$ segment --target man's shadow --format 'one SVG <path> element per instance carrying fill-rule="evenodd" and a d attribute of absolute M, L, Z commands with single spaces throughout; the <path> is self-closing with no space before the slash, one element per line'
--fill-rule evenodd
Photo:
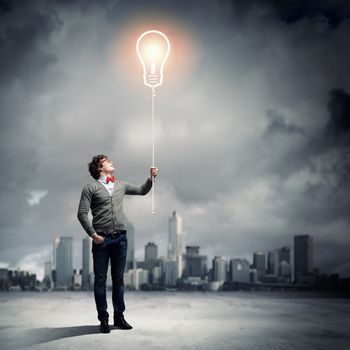
<path fill-rule="evenodd" d="M 6 340 L 6 348 L 15 348 L 23 346 L 30 346 L 49 342 L 64 338 L 74 337 L 83 335 L 92 334 L 100 334 L 99 325 L 84 325 L 86 326 L 63 327 L 52 328 L 48 327 L 42 328 L 35 328 L 26 330 L 19 336 Z"/>

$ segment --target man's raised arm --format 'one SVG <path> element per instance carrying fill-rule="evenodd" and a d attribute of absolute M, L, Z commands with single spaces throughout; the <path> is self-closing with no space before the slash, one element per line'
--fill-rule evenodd
<path fill-rule="evenodd" d="M 154 166 L 153 165 L 150 169 L 150 176 L 143 185 L 139 186 L 130 184 L 131 183 L 125 183 L 125 194 L 130 195 L 145 195 L 149 192 L 152 187 L 152 182 L 151 177 L 155 178 L 158 174 L 158 168 Z"/>
<path fill-rule="evenodd" d="M 150 190 L 152 186 L 152 181 L 149 177 L 144 184 L 140 186 L 139 186 L 124 182 L 125 186 L 125 194 L 128 195 L 146 195 Z"/>

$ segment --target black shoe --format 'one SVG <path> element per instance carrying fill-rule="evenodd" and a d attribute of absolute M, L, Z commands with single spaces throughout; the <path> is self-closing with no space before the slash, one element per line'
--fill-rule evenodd
<path fill-rule="evenodd" d="M 129 324 L 128 324 L 123 315 L 118 316 L 114 317 L 114 326 L 119 327 L 121 329 L 132 329 L 132 326 Z"/>
<path fill-rule="evenodd" d="M 102 320 L 100 326 L 100 332 L 103 333 L 110 333 L 110 328 L 108 322 L 108 320 Z"/>

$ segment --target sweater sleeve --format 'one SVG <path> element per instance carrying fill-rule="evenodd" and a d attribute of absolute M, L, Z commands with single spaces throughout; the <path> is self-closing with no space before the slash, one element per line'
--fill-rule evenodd
<path fill-rule="evenodd" d="M 92 196 L 92 191 L 89 185 L 85 185 L 82 191 L 79 205 L 77 215 L 78 219 L 80 222 L 82 226 L 88 235 L 90 236 L 95 233 L 95 231 L 88 217 L 88 214 L 90 207 Z"/>
<path fill-rule="evenodd" d="M 124 181 L 125 189 L 125 194 L 128 195 L 145 195 L 149 192 L 152 187 L 152 181 L 149 177 L 144 184 L 140 186 L 135 185 L 125 182 Z"/>

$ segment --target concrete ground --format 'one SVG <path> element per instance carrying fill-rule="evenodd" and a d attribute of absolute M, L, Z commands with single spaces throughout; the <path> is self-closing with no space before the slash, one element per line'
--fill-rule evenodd
<path fill-rule="evenodd" d="M 125 318 L 133 326 L 133 330 L 120 330 L 113 327 L 110 334 L 100 334 L 92 292 L 14 292 L 10 293 L 0 292 L 0 349 L 8 350 L 13 349 L 85 349 L 120 349 L 124 350 L 135 349 L 188 349 L 233 350 L 246 349 L 250 350 L 259 349 L 327 350 L 350 349 L 350 300 L 314 297 L 308 294 L 229 292 L 222 293 L 202 292 L 185 293 L 179 292 L 126 292 L 125 297 L 126 307 Z M 111 316 L 111 293 L 109 292 L 109 311 Z"/>

